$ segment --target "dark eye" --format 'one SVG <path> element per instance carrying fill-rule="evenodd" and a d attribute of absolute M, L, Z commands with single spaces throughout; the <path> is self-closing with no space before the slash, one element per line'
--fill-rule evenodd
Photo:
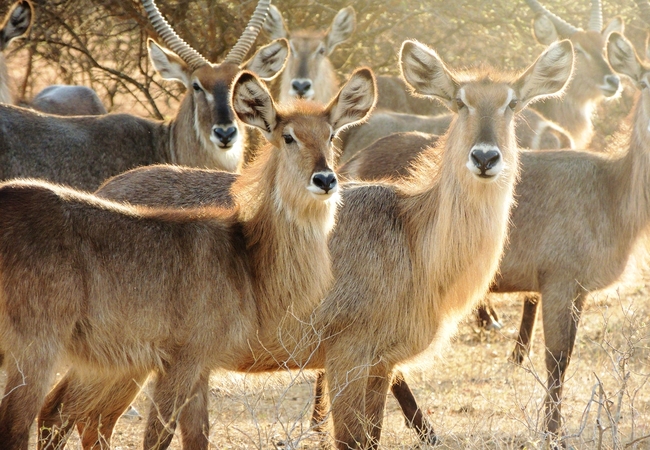
<path fill-rule="evenodd" d="M 640 89 L 644 89 L 648 88 L 648 84 L 647 81 L 643 80 L 642 79 L 639 83 Z"/>
<path fill-rule="evenodd" d="M 330 135 L 330 139 L 329 137 L 330 142 L 333 142 L 335 136 L 333 133 Z"/>
<path fill-rule="evenodd" d="M 320 47 L 317 51 L 318 54 L 321 55 L 325 54 L 325 49 L 324 47 Z"/>
<path fill-rule="evenodd" d="M 282 135 L 282 136 L 284 140 L 285 144 L 290 144 L 296 141 L 294 139 L 291 135 L 287 134 L 284 134 L 286 135 Z"/>
<path fill-rule="evenodd" d="M 194 91 L 198 92 L 202 91 L 201 87 L 200 86 L 197 82 L 193 82 L 192 86 L 194 90 Z"/>
<path fill-rule="evenodd" d="M 510 109 L 514 110 L 518 104 L 518 100 L 516 99 L 514 99 L 510 101 L 509 105 L 508 105 Z"/>
<path fill-rule="evenodd" d="M 463 101 L 459 98 L 457 98 L 455 99 L 456 105 L 458 110 L 462 109 L 465 105 Z"/>

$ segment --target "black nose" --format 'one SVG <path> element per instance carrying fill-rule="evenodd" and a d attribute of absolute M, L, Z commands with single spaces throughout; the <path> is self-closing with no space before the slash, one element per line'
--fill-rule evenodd
<path fill-rule="evenodd" d="M 296 92 L 299 96 L 304 96 L 311 88 L 312 84 L 310 80 L 293 80 L 292 83 L 292 87 Z"/>
<path fill-rule="evenodd" d="M 611 86 L 614 90 L 618 90 L 620 83 L 620 79 L 618 76 L 614 75 L 607 75 L 605 78 L 606 83 Z"/>
<path fill-rule="evenodd" d="M 500 152 L 493 150 L 486 151 L 477 149 L 472 151 L 470 156 L 473 163 L 481 172 L 482 177 L 489 170 L 493 168 L 500 160 L 501 156 Z"/>
<path fill-rule="evenodd" d="M 313 175 L 312 180 L 313 184 L 327 193 L 334 188 L 337 184 L 337 180 L 336 175 L 332 172 L 320 172 Z"/>
<path fill-rule="evenodd" d="M 235 137 L 237 133 L 237 128 L 233 127 L 224 128 L 218 127 L 214 129 L 214 133 L 217 138 L 224 145 L 228 145 Z"/>

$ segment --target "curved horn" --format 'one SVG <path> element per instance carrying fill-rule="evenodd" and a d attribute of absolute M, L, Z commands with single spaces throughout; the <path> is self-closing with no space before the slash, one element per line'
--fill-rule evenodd
<path fill-rule="evenodd" d="M 600 0 L 591 0 L 592 5 L 590 18 L 589 20 L 588 29 L 591 30 L 600 32 L 603 27 L 602 6 Z"/>
<path fill-rule="evenodd" d="M 142 0 L 143 6 L 154 29 L 168 48 L 174 52 L 188 64 L 193 71 L 200 67 L 211 63 L 178 36 L 170 25 L 162 16 L 157 7 L 152 0 Z"/>
<path fill-rule="evenodd" d="M 564 37 L 568 37 L 580 30 L 559 17 L 552 13 L 543 6 L 536 0 L 526 0 L 526 2 L 533 12 L 537 14 L 542 14 L 548 17 L 551 21 L 555 27 L 559 35 Z"/>
<path fill-rule="evenodd" d="M 253 14 L 240 38 L 228 54 L 222 63 L 233 63 L 239 65 L 243 60 L 255 41 L 267 16 L 270 6 L 271 0 L 260 0 Z"/>
<path fill-rule="evenodd" d="M 634 0 L 637 5 L 639 9 L 640 14 L 640 18 L 647 24 L 650 24 L 650 3 L 646 0 Z"/>

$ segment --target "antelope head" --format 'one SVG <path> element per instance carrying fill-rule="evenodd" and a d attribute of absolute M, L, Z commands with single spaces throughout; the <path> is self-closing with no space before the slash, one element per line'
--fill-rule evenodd
<path fill-rule="evenodd" d="M 640 109 L 635 116 L 635 122 L 633 126 L 635 135 L 640 136 L 643 141 L 647 143 L 650 138 L 650 63 L 647 59 L 643 60 L 638 56 L 631 43 L 622 35 L 616 32 L 609 35 L 607 46 L 607 56 L 612 68 L 620 74 L 628 76 L 635 84 L 640 91 L 640 99 L 636 107 Z M 647 144 L 641 147 L 646 148 Z"/>
<path fill-rule="evenodd" d="M 486 70 L 461 72 L 451 72 L 433 49 L 414 41 L 405 41 L 401 48 L 400 60 L 403 77 L 414 90 L 416 94 L 433 97 L 440 101 L 456 115 L 448 131 L 444 157 L 455 161 L 456 174 L 459 179 L 469 178 L 488 183 L 499 179 L 507 171 L 512 177 L 517 171 L 517 148 L 514 133 L 513 117 L 531 101 L 560 93 L 570 78 L 573 66 L 573 50 L 570 40 L 553 43 L 522 75 L 510 76 Z"/>
<path fill-rule="evenodd" d="M 6 15 L 3 23 L 0 29 L 0 53 L 4 51 L 13 39 L 25 35 L 28 31 L 33 21 L 33 6 L 28 0 L 22 0 L 15 3 Z M 13 100 L 9 86 L 7 69 L 4 54 L 0 54 L 0 102 L 7 103 L 12 103 Z"/>
<path fill-rule="evenodd" d="M 329 101 L 336 91 L 337 85 L 334 70 L 328 57 L 337 45 L 349 39 L 357 24 L 353 7 L 347 7 L 340 10 L 335 17 L 329 29 L 325 31 L 298 30 L 290 34 L 277 7 L 271 6 L 268 19 L 264 24 L 264 29 L 271 38 L 288 38 L 290 43 L 291 51 L 287 64 L 287 68 L 282 76 L 280 101 L 284 102 L 296 98 L 310 99 L 323 103 Z"/>
<path fill-rule="evenodd" d="M 338 180 L 333 170 L 335 153 L 334 138 L 339 131 L 363 120 L 368 116 L 376 101 L 376 88 L 374 76 L 369 69 L 363 68 L 356 71 L 341 89 L 336 97 L 326 106 L 313 102 L 297 102 L 282 106 L 276 105 L 266 87 L 253 75 L 246 72 L 239 77 L 233 89 L 233 104 L 238 117 L 247 124 L 259 128 L 278 154 L 277 182 L 283 192 L 287 192 L 291 198 L 302 198 L 306 204 L 314 200 L 328 200 L 338 192 Z M 305 189 L 297 189 L 301 184 Z"/>
<path fill-rule="evenodd" d="M 536 0 L 525 0 L 536 15 L 533 24 L 533 33 L 537 41 L 546 46 L 559 39 L 570 39 L 576 53 L 574 77 L 571 86 L 572 90 L 580 90 L 580 97 L 596 100 L 606 97 L 611 97 L 618 93 L 620 88 L 620 79 L 612 70 L 604 55 L 607 36 L 614 31 L 623 32 L 624 23 L 621 17 L 615 17 L 603 28 L 602 8 L 600 0 L 591 0 L 591 11 L 587 30 L 575 27 L 549 11 Z"/>
<path fill-rule="evenodd" d="M 142 0 L 153 27 L 170 50 L 165 49 L 150 39 L 149 44 L 149 55 L 154 67 L 164 79 L 181 81 L 188 90 L 176 120 L 177 124 L 193 130 L 197 138 L 204 148 L 211 149 L 213 157 L 224 170 L 237 171 L 242 160 L 245 143 L 244 134 L 246 129 L 237 121 L 230 102 L 231 87 L 238 73 L 244 70 L 250 70 L 266 80 L 273 79 L 284 67 L 288 53 L 288 42 L 283 39 L 278 39 L 259 49 L 249 61 L 243 62 L 244 57 L 253 44 L 265 18 L 270 0 L 261 0 L 243 34 L 223 62 L 216 64 L 211 63 L 177 36 L 171 27 L 162 17 L 152 0 Z M 183 160 L 183 154 L 177 150 L 178 164 L 190 164 L 189 160 Z M 208 165 L 206 161 L 191 165 Z"/>

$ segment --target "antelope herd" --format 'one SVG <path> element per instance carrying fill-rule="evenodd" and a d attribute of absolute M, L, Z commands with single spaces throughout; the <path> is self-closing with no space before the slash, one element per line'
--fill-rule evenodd
<path fill-rule="evenodd" d="M 524 0 L 535 14 L 533 36 L 546 48 L 527 69 L 515 74 L 496 68 L 453 69 L 427 44 L 407 39 L 397 50 L 401 78 L 375 77 L 370 68 L 358 68 L 340 85 L 329 55 L 355 32 L 356 16 L 352 5 L 339 10 L 327 31 L 289 30 L 278 8 L 260 0 L 243 34 L 222 62 L 214 65 L 178 37 L 151 0 L 141 0 L 148 19 L 166 48 L 149 39 L 149 59 L 162 79 L 180 81 L 187 90 L 174 117 L 164 123 L 128 114 L 107 114 L 95 91 L 83 86 L 51 85 L 24 107 L 14 105 L 5 56 L 0 54 L 0 291 L 0 359 L 7 377 L 0 403 L 0 449 L 62 449 L 75 429 L 85 450 L 109 447 L 116 423 L 151 376 L 151 402 L 143 439 L 144 449 L 167 449 L 178 427 L 184 449 L 206 450 L 210 444 L 209 379 L 215 369 L 247 373 L 318 370 L 311 426 L 333 448 L 377 448 L 380 443 L 387 394 L 390 390 L 424 445 L 440 441 L 399 370 L 427 350 L 447 346 L 460 321 L 491 292 L 528 292 L 512 361 L 521 365 L 529 352 L 537 310 L 541 302 L 548 374 L 543 429 L 551 445 L 563 446 L 562 392 L 587 294 L 617 282 L 650 217 L 650 63 L 637 55 L 618 16 L 604 27 L 600 1 L 592 0 L 588 30 L 577 29 L 534 0 Z M 592 117 L 596 104 L 621 92 L 621 76 L 631 80 L 638 91 L 632 114 L 619 131 L 627 141 L 614 156 L 587 147 L 595 132 Z M 0 31 L 0 48 L 29 31 L 35 9 L 28 0 L 20 0 L 11 8 Z M 258 131 L 268 143 L 253 153 L 248 128 Z M 270 41 L 245 59 L 262 28 Z M 641 18 L 650 25 L 650 2 L 637 0 Z M 69 369 L 59 380 L 55 375 L 65 361 Z"/>

